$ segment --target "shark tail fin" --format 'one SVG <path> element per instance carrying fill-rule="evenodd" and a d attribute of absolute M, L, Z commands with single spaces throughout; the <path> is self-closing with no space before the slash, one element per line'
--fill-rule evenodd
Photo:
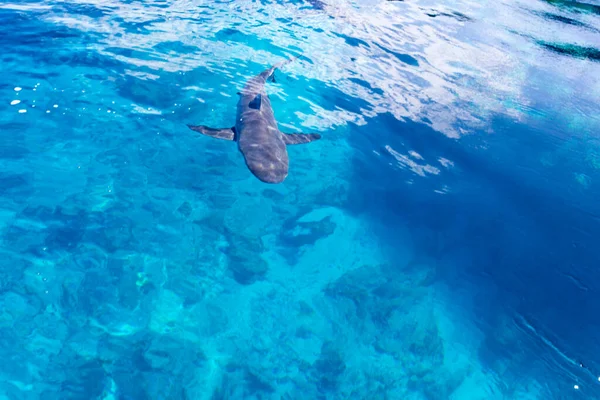
<path fill-rule="evenodd" d="M 303 53 L 300 53 L 302 54 L 290 58 L 280 62 L 274 65 L 269 69 L 264 72 L 263 73 L 265 80 L 269 79 L 269 78 L 273 77 L 274 71 L 294 61 L 303 55 Z"/>

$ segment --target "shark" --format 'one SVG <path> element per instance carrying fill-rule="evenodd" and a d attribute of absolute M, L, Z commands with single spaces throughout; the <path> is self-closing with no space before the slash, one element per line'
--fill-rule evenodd
<path fill-rule="evenodd" d="M 274 65 L 248 80 L 242 90 L 237 93 L 239 97 L 237 104 L 235 124 L 231 127 L 223 128 L 216 128 L 203 125 L 187 125 L 191 130 L 213 138 L 237 142 L 238 148 L 244 158 L 247 167 L 256 178 L 265 183 L 276 184 L 283 182 L 288 175 L 289 167 L 289 158 L 286 146 L 309 143 L 320 139 L 321 135 L 317 133 L 284 133 L 279 129 L 270 100 L 265 89 L 266 84 L 269 79 L 274 81 L 274 74 L 275 70 L 293 61 L 299 57 L 293 57 Z"/>

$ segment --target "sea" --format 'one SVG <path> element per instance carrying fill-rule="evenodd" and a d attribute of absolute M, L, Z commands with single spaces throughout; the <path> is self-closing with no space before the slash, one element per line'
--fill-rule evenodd
<path fill-rule="evenodd" d="M 596 0 L 211 0 L 0 0 L 0 400 L 356 400 L 543 400 L 600 399 L 600 2 Z M 225 128 L 235 126 L 237 95 L 248 79 L 293 56 L 298 58 L 276 70 L 265 89 L 282 133 L 319 133 L 322 139 L 288 147 L 289 174 L 281 184 L 264 184 L 249 171 L 236 142 L 211 138 L 189 129 L 188 124 Z"/>

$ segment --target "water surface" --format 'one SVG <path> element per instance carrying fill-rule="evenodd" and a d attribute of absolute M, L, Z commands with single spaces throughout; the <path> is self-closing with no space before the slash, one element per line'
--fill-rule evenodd
<path fill-rule="evenodd" d="M 0 137 L 0 358 L 0 399 L 544 399 L 600 399 L 598 284 L 600 125 L 600 5 L 593 2 L 549 1 L 458 2 L 357 0 L 281 1 L 88 1 L 6 1 L 0 4 Z M 290 175 L 282 185 L 264 185 L 251 175 L 233 144 L 196 135 L 185 124 L 232 126 L 237 92 L 250 77 L 282 59 L 299 54 L 303 56 L 276 73 L 277 81 L 267 88 L 282 131 L 322 133 L 321 141 L 290 148 Z"/>

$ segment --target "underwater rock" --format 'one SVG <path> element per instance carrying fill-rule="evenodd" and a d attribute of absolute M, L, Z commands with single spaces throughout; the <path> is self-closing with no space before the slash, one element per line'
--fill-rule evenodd
<path fill-rule="evenodd" d="M 69 364 L 61 366 L 67 373 L 64 380 L 61 384 L 61 396 L 66 399 L 81 400 L 93 398 L 97 398 L 102 394 L 108 378 L 108 375 L 104 369 L 102 363 L 98 360 L 87 360 L 81 357 L 69 357 Z"/>
<path fill-rule="evenodd" d="M 191 204 L 187 201 L 185 201 L 178 207 L 177 211 L 186 218 L 190 216 L 192 212 L 192 208 Z"/>
<path fill-rule="evenodd" d="M 318 360 L 314 363 L 314 377 L 317 381 L 317 385 L 320 390 L 325 392 L 337 389 L 339 379 L 346 369 L 346 366 L 339 352 L 337 351 L 335 343 L 331 341 L 327 341 L 322 344 L 321 353 Z"/>
<path fill-rule="evenodd" d="M 225 228 L 231 232 L 244 237 L 255 238 L 263 236 L 273 230 L 273 220 L 272 201 L 267 200 L 258 196 L 248 197 L 250 196 L 244 196 L 237 199 L 226 211 L 223 223 Z"/>
<path fill-rule="evenodd" d="M 295 218 L 287 220 L 284 224 L 281 235 L 278 237 L 281 245 L 296 248 L 306 245 L 312 245 L 318 240 L 322 239 L 330 235 L 334 232 L 337 225 L 334 223 L 331 216 L 327 216 L 318 221 L 302 222 Z"/>
<path fill-rule="evenodd" d="M 372 291 L 383 285 L 388 281 L 382 272 L 380 266 L 370 266 L 366 265 L 352 270 L 346 273 L 336 280 L 327 285 L 324 290 L 325 294 L 332 297 L 337 297 L 339 296 L 348 298 L 354 301 L 359 301 L 365 297 L 371 295 Z"/>
<path fill-rule="evenodd" d="M 275 392 L 274 388 L 266 381 L 259 376 L 251 372 L 247 366 L 236 362 L 231 362 L 226 366 L 220 387 L 213 393 L 212 399 L 230 399 L 263 398 L 267 398 Z"/>
<path fill-rule="evenodd" d="M 208 301 L 204 301 L 193 306 L 186 314 L 184 324 L 188 329 L 202 336 L 209 337 L 213 337 L 223 332 L 229 328 L 229 319 L 225 310 L 220 305 Z"/>
<path fill-rule="evenodd" d="M 173 331 L 182 322 L 183 314 L 183 300 L 175 293 L 169 290 L 161 289 L 158 294 L 158 296 L 154 302 L 154 307 L 148 327 L 153 331 L 159 333 L 168 333 Z"/>
<path fill-rule="evenodd" d="M 89 333 L 85 331 L 81 331 L 74 334 L 69 335 L 66 347 L 68 348 L 67 352 L 74 354 L 76 356 L 81 357 L 85 359 L 93 359 L 98 357 L 98 340 Z"/>
<path fill-rule="evenodd" d="M 312 210 L 305 214 L 301 214 L 285 220 L 277 237 L 277 244 L 282 247 L 282 255 L 287 259 L 290 264 L 295 264 L 299 256 L 299 247 L 313 245 L 318 241 L 332 235 L 335 231 L 341 218 L 341 210 L 333 207 L 327 207 L 318 209 Z"/>
<path fill-rule="evenodd" d="M 230 269 L 236 282 L 237 282 L 243 285 L 248 285 L 254 283 L 259 280 L 262 280 L 268 271 L 268 264 L 259 256 L 249 259 L 243 256 L 230 254 Z"/>
<path fill-rule="evenodd" d="M 242 285 L 248 285 L 264 278 L 268 270 L 268 263 L 262 258 L 263 246 L 261 240 L 256 238 L 242 236 L 231 232 L 227 232 L 227 237 L 230 246 L 222 251 L 228 256 L 228 266 L 235 280 Z"/>
<path fill-rule="evenodd" d="M 177 340 L 167 335 L 156 335 L 150 342 L 147 348 L 143 349 L 143 358 L 150 368 L 166 371 L 177 376 L 183 375 L 183 370 L 201 366 L 206 360 L 204 353 L 200 350 L 200 346 L 196 344 L 182 340 Z"/>
<path fill-rule="evenodd" d="M 137 242 L 134 236 L 133 231 L 135 224 L 131 219 L 125 216 L 125 214 L 118 211 L 109 209 L 103 212 L 93 213 L 91 220 L 93 221 L 94 228 L 86 230 L 85 237 L 85 241 L 93 243 L 108 253 L 113 253 L 119 250 L 127 250 L 133 248 Z"/>
<path fill-rule="evenodd" d="M 6 292 L 0 294 L 0 321 L 9 321 L 10 324 L 19 319 L 29 319 L 39 312 L 40 306 L 39 302 L 34 302 L 37 304 L 31 304 L 32 298 L 28 298 L 14 292 Z"/>
<path fill-rule="evenodd" d="M 3 256 L 3 262 L 13 267 L 9 268 L 0 268 L 0 292 L 4 292 L 9 290 L 13 290 L 20 286 L 23 279 L 23 272 L 27 269 L 29 262 L 14 254 L 6 253 Z M 6 245 L 6 240 L 3 244 Z"/>
<path fill-rule="evenodd" d="M 427 292 L 422 288 L 407 285 L 406 278 L 403 274 L 396 273 L 386 265 L 379 265 L 375 266 L 362 266 L 346 273 L 335 281 L 328 284 L 323 291 L 325 295 L 335 300 L 338 307 L 346 313 L 346 318 L 351 318 L 346 323 L 363 324 L 371 322 L 381 329 L 389 327 L 392 316 L 397 309 L 410 308 L 422 301 Z"/>
<path fill-rule="evenodd" d="M 405 266 L 399 271 L 404 276 L 404 286 L 410 288 L 427 287 L 431 285 L 436 281 L 438 264 L 435 258 L 425 255 L 420 255 L 415 257 Z"/>

